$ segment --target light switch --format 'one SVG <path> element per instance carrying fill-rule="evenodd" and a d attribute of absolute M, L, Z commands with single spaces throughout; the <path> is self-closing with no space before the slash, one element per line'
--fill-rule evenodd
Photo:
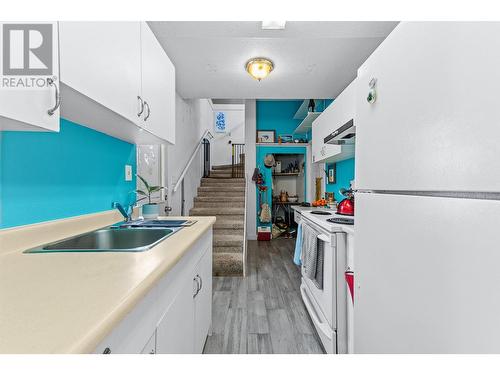
<path fill-rule="evenodd" d="M 132 166 L 130 165 L 125 165 L 125 181 L 132 181 Z"/>

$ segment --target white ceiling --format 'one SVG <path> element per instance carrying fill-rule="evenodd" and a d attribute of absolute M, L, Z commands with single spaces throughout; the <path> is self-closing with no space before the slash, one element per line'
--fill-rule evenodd
<path fill-rule="evenodd" d="M 334 98 L 355 78 L 357 69 L 394 28 L 398 22 L 287 22 L 285 30 L 261 30 L 261 22 L 159 22 L 148 22 L 153 31 L 176 67 L 176 78 L 177 90 L 183 98 L 266 99 Z M 270 58 L 275 63 L 275 70 L 265 79 L 259 82 L 251 78 L 245 71 L 245 64 L 248 59 L 261 56 Z"/>

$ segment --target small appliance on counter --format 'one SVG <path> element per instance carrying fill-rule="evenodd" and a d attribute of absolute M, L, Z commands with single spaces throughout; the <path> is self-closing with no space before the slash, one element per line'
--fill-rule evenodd
<path fill-rule="evenodd" d="M 337 214 L 339 215 L 354 216 L 354 194 L 352 189 L 346 189 L 342 188 L 339 192 L 347 198 L 344 199 L 338 204 L 337 209 Z"/>

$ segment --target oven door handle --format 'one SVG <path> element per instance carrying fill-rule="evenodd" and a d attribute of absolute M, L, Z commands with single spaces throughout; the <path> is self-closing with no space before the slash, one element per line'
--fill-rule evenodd
<path fill-rule="evenodd" d="M 330 328 L 328 324 L 323 322 L 321 322 L 315 309 L 312 305 L 308 296 L 305 290 L 305 286 L 301 284 L 300 289 L 302 297 L 302 298 L 311 317 L 314 323 L 322 333 L 324 335 L 330 340 L 332 339 L 332 333 Z"/>
<path fill-rule="evenodd" d="M 331 242 L 329 236 L 328 236 L 325 234 L 321 234 L 317 236 L 318 239 L 326 243 L 330 243 Z"/>

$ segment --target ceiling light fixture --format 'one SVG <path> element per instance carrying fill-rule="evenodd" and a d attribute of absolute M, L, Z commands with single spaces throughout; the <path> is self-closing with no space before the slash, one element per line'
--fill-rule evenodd
<path fill-rule="evenodd" d="M 285 29 L 285 27 L 286 21 L 278 21 L 274 20 L 276 21 L 262 21 L 262 26 L 260 27 L 264 30 L 281 30 Z"/>
<path fill-rule="evenodd" d="M 249 60 L 246 64 L 246 70 L 251 76 L 259 81 L 267 77 L 274 68 L 274 65 L 272 61 L 266 58 L 253 58 Z"/>

